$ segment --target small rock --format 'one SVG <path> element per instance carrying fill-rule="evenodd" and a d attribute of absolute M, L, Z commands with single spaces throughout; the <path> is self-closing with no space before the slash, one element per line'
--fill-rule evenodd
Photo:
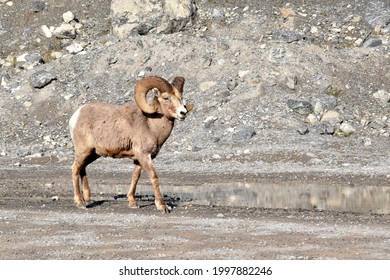
<path fill-rule="evenodd" d="M 204 127 L 206 128 L 210 128 L 218 118 L 213 116 L 210 116 L 206 118 L 203 122 Z"/>
<path fill-rule="evenodd" d="M 233 91 L 237 86 L 238 85 L 237 81 L 233 79 L 229 79 L 229 81 L 227 83 L 227 88 L 231 91 Z"/>
<path fill-rule="evenodd" d="M 376 47 L 382 44 L 382 39 L 378 38 L 372 38 L 368 39 L 368 40 L 364 42 L 363 47 L 368 48 L 372 47 Z"/>
<path fill-rule="evenodd" d="M 76 54 L 82 52 L 84 49 L 83 45 L 79 43 L 73 42 L 72 44 L 66 47 L 66 50 L 71 54 Z"/>
<path fill-rule="evenodd" d="M 333 88 L 332 84 L 331 86 L 330 84 L 329 87 L 328 85 L 324 91 L 324 94 L 329 95 L 335 97 L 339 96 L 341 94 L 342 90 L 338 88 Z"/>
<path fill-rule="evenodd" d="M 282 59 L 285 55 L 285 50 L 282 48 L 270 48 L 269 53 L 267 59 L 271 62 L 278 62 L 278 60 Z"/>
<path fill-rule="evenodd" d="M 296 31 L 292 30 L 279 30 L 275 32 L 272 37 L 275 40 L 280 40 L 289 43 L 302 40 L 303 39 L 303 35 L 300 33 Z"/>
<path fill-rule="evenodd" d="M 306 118 L 305 122 L 311 125 L 317 124 L 319 122 L 317 118 L 314 114 L 309 114 Z"/>
<path fill-rule="evenodd" d="M 256 135 L 256 131 L 255 130 L 252 126 L 242 125 L 238 125 L 240 126 L 237 126 L 233 135 L 233 140 L 240 141 L 248 140 L 252 138 L 252 137 Z"/>
<path fill-rule="evenodd" d="M 116 64 L 118 61 L 119 60 L 118 57 L 114 56 L 111 56 L 107 59 L 108 65 Z"/>
<path fill-rule="evenodd" d="M 76 37 L 76 32 L 74 28 L 71 24 L 67 23 L 62 23 L 61 26 L 58 27 L 54 29 L 53 34 L 59 39 L 75 39 Z"/>
<path fill-rule="evenodd" d="M 30 63 L 31 64 L 36 65 L 40 64 L 44 62 L 43 57 L 38 53 L 30 53 L 32 54 L 27 54 L 25 57 L 26 61 Z"/>
<path fill-rule="evenodd" d="M 73 12 L 69 11 L 67 12 L 62 15 L 63 19 L 63 20 L 65 23 L 69 23 L 75 19 L 75 14 L 74 16 Z"/>
<path fill-rule="evenodd" d="M 212 21 L 215 22 L 220 23 L 225 21 L 225 14 L 219 9 L 215 8 L 213 11 L 212 16 Z"/>
<path fill-rule="evenodd" d="M 51 38 L 53 34 L 52 33 L 49 28 L 45 25 L 43 25 L 42 27 L 41 25 L 41 30 L 43 34 L 46 38 Z"/>
<path fill-rule="evenodd" d="M 29 79 L 30 85 L 35 88 L 42 88 L 51 83 L 52 81 L 58 79 L 53 74 L 48 72 L 44 70 L 40 70 L 31 75 Z"/>
<path fill-rule="evenodd" d="M 238 73 L 238 77 L 241 79 L 243 79 L 251 73 L 251 71 L 249 70 L 240 70 Z"/>
<path fill-rule="evenodd" d="M 371 146 L 372 145 L 372 141 L 371 138 L 363 137 L 364 138 L 360 138 L 362 144 L 367 147 L 367 146 Z"/>
<path fill-rule="evenodd" d="M 324 106 L 322 102 L 318 101 L 314 106 L 314 112 L 315 116 L 322 116 L 322 115 L 324 111 Z"/>
<path fill-rule="evenodd" d="M 336 111 L 331 110 L 326 112 L 322 115 L 321 122 L 328 122 L 332 124 L 337 124 L 341 122 L 342 120 L 341 114 Z"/>
<path fill-rule="evenodd" d="M 335 131 L 334 127 L 329 123 L 327 122 L 322 122 L 318 124 L 313 126 L 314 129 L 317 133 L 322 134 L 329 135 L 333 135 Z"/>
<path fill-rule="evenodd" d="M 195 145 L 191 147 L 191 151 L 194 152 L 198 152 L 202 149 L 201 148 Z"/>
<path fill-rule="evenodd" d="M 350 136 L 351 134 L 355 133 L 356 129 L 350 124 L 346 122 L 343 122 L 340 126 L 339 128 L 342 136 Z"/>
<path fill-rule="evenodd" d="M 317 27 L 316 26 L 312 26 L 310 30 L 310 34 L 311 33 L 314 35 L 318 35 L 319 31 Z"/>
<path fill-rule="evenodd" d="M 374 120 L 369 123 L 369 126 L 370 128 L 379 130 L 386 127 L 387 126 L 386 124 L 381 121 L 383 120 L 377 119 Z"/>
<path fill-rule="evenodd" d="M 301 101 L 290 99 L 287 102 L 288 107 L 294 111 L 295 112 L 301 115 L 307 115 L 311 113 L 312 113 L 314 108 L 312 104 L 306 101 Z"/>
<path fill-rule="evenodd" d="M 296 85 L 297 85 L 298 81 L 298 77 L 296 76 L 287 76 L 286 79 L 286 86 L 290 89 L 294 90 Z"/>
<path fill-rule="evenodd" d="M 30 5 L 30 11 L 35 12 L 40 12 L 44 10 L 46 6 L 46 3 L 44 1 L 38 0 L 37 1 L 33 1 Z"/>
<path fill-rule="evenodd" d="M 309 133 L 309 128 L 307 126 L 303 126 L 305 127 L 302 127 L 297 130 L 300 135 L 305 135 Z"/>
<path fill-rule="evenodd" d="M 211 157 L 214 159 L 221 159 L 221 156 L 217 154 L 215 154 Z"/>
<path fill-rule="evenodd" d="M 354 44 L 356 47 L 360 47 L 363 43 L 363 39 L 362 38 L 358 38 L 354 43 Z"/>
<path fill-rule="evenodd" d="M 281 9 L 280 7 L 280 12 L 283 18 L 285 19 L 291 16 L 295 16 L 296 15 L 294 11 L 295 10 L 290 9 L 292 8 L 287 8 L 283 7 Z"/>
<path fill-rule="evenodd" d="M 390 92 L 388 92 L 382 89 L 383 90 L 380 90 L 374 93 L 373 96 L 375 98 L 382 102 L 382 103 L 387 104 L 390 102 Z"/>
<path fill-rule="evenodd" d="M 50 198 L 52 199 L 50 200 L 54 201 L 58 201 L 59 200 L 59 196 L 54 196 Z"/>

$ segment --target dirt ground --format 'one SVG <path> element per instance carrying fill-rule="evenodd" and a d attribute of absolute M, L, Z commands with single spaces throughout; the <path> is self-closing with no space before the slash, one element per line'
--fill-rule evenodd
<path fill-rule="evenodd" d="M 46 157 L 27 162 L 1 161 L 0 187 L 0 259 L 195 259 L 388 259 L 390 255 L 390 215 L 385 215 L 336 211 L 326 211 L 295 209 L 271 209 L 248 207 L 217 206 L 212 203 L 208 205 L 199 205 L 196 200 L 180 200 L 176 197 L 166 196 L 166 200 L 172 207 L 171 213 L 163 215 L 156 211 L 152 198 L 144 195 L 138 197 L 141 207 L 137 209 L 130 209 L 127 204 L 125 195 L 118 195 L 113 188 L 112 193 L 93 193 L 94 204 L 84 210 L 74 206 L 69 175 L 70 161 L 60 162 L 51 162 Z M 92 172 L 96 182 L 104 179 L 105 185 L 115 184 L 119 181 L 126 182 L 130 177 L 130 173 L 118 172 L 114 176 L 109 171 L 101 173 Z M 179 186 L 187 181 L 197 182 L 188 174 L 169 174 L 165 172 L 160 176 L 163 184 L 174 179 Z M 222 178 L 206 176 L 199 181 L 213 183 Z M 147 186 L 148 181 L 144 177 L 139 184 Z M 104 165 L 106 161 L 100 161 L 97 165 Z M 287 175 L 284 183 L 290 179 Z"/>

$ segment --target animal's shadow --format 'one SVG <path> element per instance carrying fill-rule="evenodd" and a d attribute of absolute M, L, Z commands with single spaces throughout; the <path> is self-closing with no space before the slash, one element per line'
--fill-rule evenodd
<path fill-rule="evenodd" d="M 123 194 L 118 194 L 120 195 L 114 195 L 111 199 L 93 200 L 86 205 L 86 208 L 92 208 L 100 206 L 106 203 L 111 203 L 114 201 L 123 201 L 127 200 L 127 195 Z M 135 196 L 137 203 L 138 201 L 138 208 L 143 208 L 151 206 L 155 204 L 154 201 L 154 195 L 137 195 Z M 173 208 L 178 206 L 180 199 L 181 198 L 165 195 L 164 196 L 164 200 L 169 207 Z"/>

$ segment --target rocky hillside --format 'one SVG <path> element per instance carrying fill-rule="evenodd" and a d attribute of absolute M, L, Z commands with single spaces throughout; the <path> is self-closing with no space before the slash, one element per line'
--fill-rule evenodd
<path fill-rule="evenodd" d="M 98 0 L 89 1 L 71 0 L 64 2 L 51 0 L 12 1 L 0 0 L 0 124 L 1 128 L 0 153 L 1 157 L 30 157 L 53 156 L 60 159 L 72 157 L 72 148 L 67 123 L 74 110 L 84 103 L 96 100 L 114 103 L 132 102 L 134 85 L 142 76 L 157 75 L 170 79 L 178 75 L 186 77 L 185 97 L 196 106 L 191 115 L 183 122 L 178 123 L 164 150 L 163 161 L 169 162 L 184 155 L 203 163 L 213 163 L 213 168 L 260 170 L 256 161 L 277 169 L 278 163 L 293 162 L 297 168 L 332 166 L 336 169 L 344 163 L 352 172 L 357 161 L 360 167 L 372 164 L 382 167 L 380 173 L 387 173 L 390 129 L 390 4 L 387 0 L 321 1 L 230 1 L 214 0 L 180 1 L 186 5 L 178 7 L 174 1 L 129 1 L 136 6 L 140 2 L 147 2 L 153 14 L 130 14 L 120 1 Z"/>

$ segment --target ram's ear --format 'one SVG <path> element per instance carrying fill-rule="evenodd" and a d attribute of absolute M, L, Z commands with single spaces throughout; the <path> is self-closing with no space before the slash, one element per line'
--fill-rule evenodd
<path fill-rule="evenodd" d="M 172 83 L 171 82 L 172 86 L 173 86 L 181 93 L 183 93 L 183 89 L 185 81 L 185 78 L 183 77 L 175 77 Z"/>
<path fill-rule="evenodd" d="M 194 108 L 194 104 L 187 104 L 189 105 L 185 105 L 185 106 L 187 110 L 187 112 L 189 112 Z"/>

